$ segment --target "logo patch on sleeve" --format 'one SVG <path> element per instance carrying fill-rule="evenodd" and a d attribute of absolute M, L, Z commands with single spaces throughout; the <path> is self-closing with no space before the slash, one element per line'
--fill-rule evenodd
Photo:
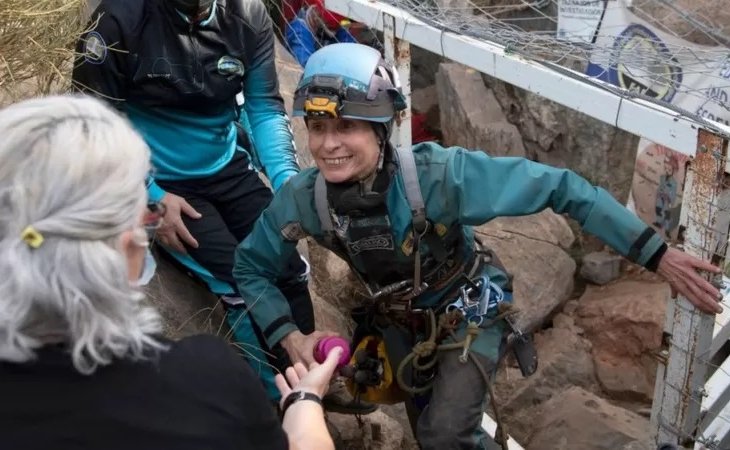
<path fill-rule="evenodd" d="M 88 33 L 84 45 L 84 57 L 87 62 L 94 64 L 101 64 L 105 61 L 108 52 L 108 48 L 103 38 L 98 32 L 93 31 Z"/>
<path fill-rule="evenodd" d="M 289 222 L 282 227 L 280 231 L 282 236 L 285 241 L 292 242 L 296 242 L 306 237 L 306 233 L 301 226 L 300 222 Z"/>

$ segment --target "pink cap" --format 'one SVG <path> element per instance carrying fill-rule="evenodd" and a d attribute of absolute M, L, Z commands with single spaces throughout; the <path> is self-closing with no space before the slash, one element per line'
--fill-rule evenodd
<path fill-rule="evenodd" d="M 321 338 L 317 344 L 314 351 L 314 359 L 321 364 L 326 358 L 330 351 L 337 347 L 342 347 L 343 350 L 338 361 L 338 368 L 349 364 L 350 356 L 349 344 L 347 340 L 341 337 L 335 336 Z"/>

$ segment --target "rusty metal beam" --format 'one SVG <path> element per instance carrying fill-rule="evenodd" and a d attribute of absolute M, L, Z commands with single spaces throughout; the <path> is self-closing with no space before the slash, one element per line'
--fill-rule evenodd
<path fill-rule="evenodd" d="M 701 313 L 684 298 L 680 299 L 669 308 L 665 330 L 668 335 L 667 364 L 659 364 L 652 414 L 652 427 L 658 443 L 669 443 L 681 445 L 691 444 L 695 439 L 707 375 L 715 321 L 715 316 Z M 687 223 L 685 246 L 687 252 L 700 258 L 724 266 L 724 254 L 718 254 L 717 249 L 723 247 L 727 239 L 727 230 L 717 230 L 718 221 L 725 223 L 720 216 L 729 213 L 716 208 L 723 194 L 724 172 L 727 159 L 728 140 L 704 130 L 700 130 L 696 152 L 691 162 L 685 183 L 683 207 L 686 211 Z"/>
<path fill-rule="evenodd" d="M 407 107 L 404 111 L 399 112 L 395 122 L 393 133 L 391 139 L 392 144 L 397 148 L 412 145 L 411 120 L 411 85 L 410 76 L 411 66 L 410 45 L 408 41 L 402 40 L 396 37 L 395 32 L 396 18 L 383 12 L 384 49 L 385 59 L 395 67 L 401 84 L 402 93 L 406 99 Z"/>

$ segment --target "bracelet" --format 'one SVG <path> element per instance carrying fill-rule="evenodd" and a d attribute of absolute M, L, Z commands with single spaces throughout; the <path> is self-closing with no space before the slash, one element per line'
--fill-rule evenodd
<path fill-rule="evenodd" d="M 307 400 L 312 401 L 322 406 L 322 402 L 321 398 L 317 395 L 313 393 L 301 391 L 294 391 L 289 394 L 285 399 L 282 406 L 282 416 L 286 413 L 287 409 L 293 404 L 301 400 Z"/>

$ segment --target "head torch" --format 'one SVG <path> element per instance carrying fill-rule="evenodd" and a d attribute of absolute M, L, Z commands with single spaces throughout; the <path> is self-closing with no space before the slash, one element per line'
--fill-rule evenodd
<path fill-rule="evenodd" d="M 315 76 L 310 85 L 306 88 L 306 92 L 303 98 L 303 110 L 308 117 L 328 117 L 337 118 L 342 107 L 341 99 L 344 97 L 345 93 L 343 82 L 341 77 L 324 76 Z"/>

